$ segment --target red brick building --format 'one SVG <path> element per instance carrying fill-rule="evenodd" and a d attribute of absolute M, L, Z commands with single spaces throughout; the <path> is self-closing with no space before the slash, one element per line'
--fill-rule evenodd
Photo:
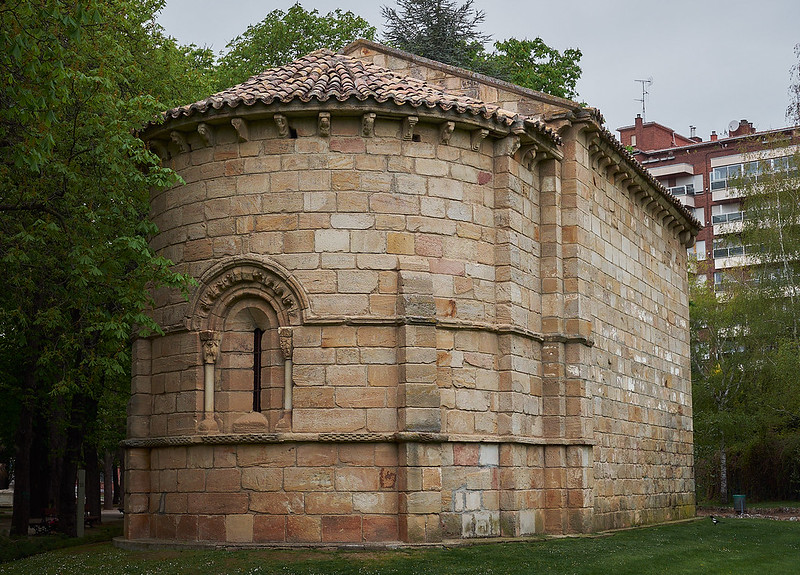
<path fill-rule="evenodd" d="M 759 132 L 748 120 L 732 121 L 726 136 L 721 137 L 712 131 L 709 140 L 704 141 L 692 133 L 688 138 L 657 122 L 646 122 L 637 114 L 634 125 L 618 128 L 621 143 L 629 149 L 644 167 L 691 211 L 704 227 L 699 234 L 695 245 L 688 251 L 706 264 L 704 271 L 719 285 L 726 270 L 744 265 L 748 249 L 731 236 L 742 231 L 744 215 L 741 190 L 729 185 L 729 180 L 755 167 L 753 161 L 756 154 L 779 167 L 782 158 L 796 149 L 796 143 L 799 138 L 797 126 Z M 786 149 L 786 137 L 793 139 L 794 146 Z"/>

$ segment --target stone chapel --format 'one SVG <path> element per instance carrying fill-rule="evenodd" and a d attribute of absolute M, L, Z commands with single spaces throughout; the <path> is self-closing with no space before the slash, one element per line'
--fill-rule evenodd
<path fill-rule="evenodd" d="M 160 231 L 151 246 L 197 280 L 188 300 L 169 290 L 155 292 L 154 317 L 166 334 L 136 340 L 126 448 L 125 533 L 119 544 L 286 545 L 434 543 L 448 540 L 591 532 L 694 516 L 694 492 L 686 250 L 701 227 L 694 217 L 640 166 L 605 128 L 598 110 L 365 41 L 359 41 L 336 53 L 323 49 L 196 103 L 173 109 L 141 132 L 144 140 L 186 183 L 152 195 L 152 217 Z"/>

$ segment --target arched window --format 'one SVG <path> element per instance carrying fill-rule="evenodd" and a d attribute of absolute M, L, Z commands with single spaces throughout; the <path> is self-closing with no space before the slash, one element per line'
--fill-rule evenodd
<path fill-rule="evenodd" d="M 204 413 L 197 430 L 203 433 L 230 432 L 259 432 L 291 429 L 291 339 L 292 327 L 301 325 L 303 312 L 307 307 L 307 299 L 298 285 L 279 266 L 249 259 L 235 258 L 217 265 L 206 273 L 194 295 L 191 315 L 187 317 L 187 326 L 198 333 L 204 365 L 203 397 Z"/>
<path fill-rule="evenodd" d="M 278 332 L 279 323 L 276 311 L 266 302 L 248 298 L 237 302 L 227 312 L 221 333 L 219 369 L 220 373 L 219 381 L 220 389 L 217 395 L 217 410 L 226 420 L 225 412 L 232 414 L 235 423 L 236 415 L 250 411 L 264 414 L 270 430 L 275 428 L 283 409 L 284 375 L 284 360 L 280 348 Z"/>

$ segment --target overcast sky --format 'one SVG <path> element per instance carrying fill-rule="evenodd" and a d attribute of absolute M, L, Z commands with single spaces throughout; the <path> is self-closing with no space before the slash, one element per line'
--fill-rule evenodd
<path fill-rule="evenodd" d="M 732 120 L 747 119 L 759 130 L 785 127 L 791 66 L 798 61 L 793 49 L 800 41 L 800 0 L 554 0 L 475 0 L 474 6 L 486 13 L 482 29 L 495 39 L 539 37 L 556 49 L 579 48 L 582 52 L 582 77 L 578 84 L 579 100 L 602 110 L 610 131 L 631 123 L 641 110 L 642 85 L 635 80 L 652 78 L 646 98 L 646 120 L 659 122 L 688 137 L 690 124 L 697 127 L 697 135 L 707 140 L 712 130 L 722 135 Z M 206 45 L 219 54 L 228 42 L 275 9 L 288 10 L 294 0 L 273 1 L 239 0 L 229 3 L 212 0 L 168 0 L 158 22 L 182 44 Z M 307 0 L 300 2 L 306 10 L 317 9 L 324 14 L 339 8 L 352 11 L 376 26 L 380 37 L 383 23 L 379 8 L 384 4 L 394 6 L 394 0 L 356 0 L 337 2 L 330 0 Z"/>

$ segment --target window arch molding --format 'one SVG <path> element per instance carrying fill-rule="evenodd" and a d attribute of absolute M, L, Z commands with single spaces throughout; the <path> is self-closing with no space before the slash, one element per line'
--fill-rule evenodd
<path fill-rule="evenodd" d="M 192 299 L 191 314 L 187 319 L 189 328 L 196 331 L 210 330 L 215 331 L 222 329 L 229 310 L 242 300 L 263 301 L 271 306 L 277 316 L 279 325 L 285 327 L 301 325 L 308 305 L 307 297 L 301 287 L 290 275 L 287 271 L 277 264 L 252 258 L 233 258 L 213 266 L 203 274 Z"/>

